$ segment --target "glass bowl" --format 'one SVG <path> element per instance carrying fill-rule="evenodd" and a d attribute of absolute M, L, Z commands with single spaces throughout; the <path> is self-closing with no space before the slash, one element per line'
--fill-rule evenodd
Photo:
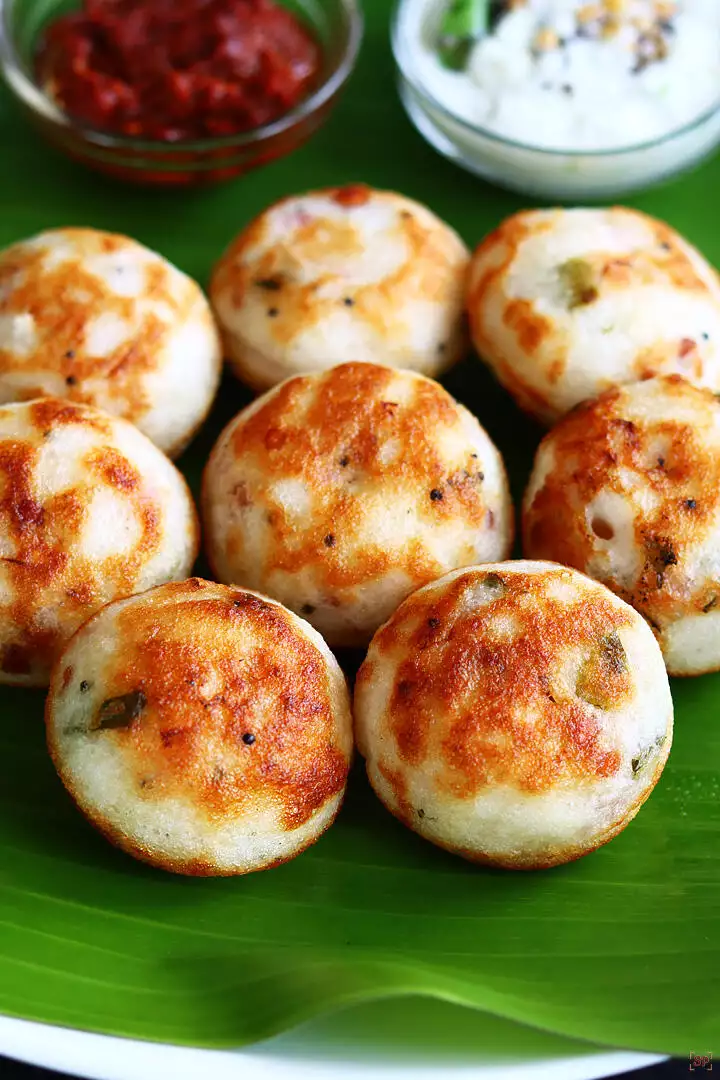
<path fill-rule="evenodd" d="M 412 45 L 418 38 L 423 10 L 416 0 L 399 0 L 394 12 L 391 33 L 393 51 L 399 75 L 399 93 L 407 113 L 420 134 L 442 155 L 487 180 L 520 193 L 544 199 L 574 202 L 579 200 L 612 198 L 646 188 L 687 170 L 711 154 L 720 142 L 720 101 L 693 121 L 657 139 L 616 150 L 566 152 L 542 148 L 505 138 L 456 116 L 434 97 L 422 82 Z"/>
<path fill-rule="evenodd" d="M 48 22 L 76 6 L 60 0 L 0 0 L 0 64 L 5 80 L 27 115 L 48 141 L 73 158 L 114 177 L 138 183 L 177 187 L 213 183 L 229 179 L 287 154 L 305 142 L 326 119 L 355 64 L 362 37 L 363 23 L 358 0 L 290 0 L 284 5 L 294 9 L 313 30 L 323 49 L 322 81 L 311 94 L 278 120 L 253 130 L 231 136 L 173 143 L 138 139 L 92 129 L 64 113 L 36 82 L 33 70 L 34 53 L 39 34 Z"/>

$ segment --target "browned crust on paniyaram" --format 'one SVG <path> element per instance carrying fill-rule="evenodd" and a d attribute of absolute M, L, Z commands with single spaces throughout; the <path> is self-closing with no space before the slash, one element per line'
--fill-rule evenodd
<path fill-rule="evenodd" d="M 497 344 L 489 329 L 490 320 L 489 311 L 504 294 L 503 281 L 523 242 L 531 235 L 552 229 L 551 222 L 545 221 L 528 223 L 528 216 L 534 212 L 523 211 L 506 219 L 478 245 L 471 259 L 467 308 L 472 341 L 479 354 L 490 363 L 500 381 L 522 408 L 532 415 L 543 415 L 547 409 L 545 397 L 519 375 L 514 364 L 498 352 Z M 531 356 L 539 351 L 555 331 L 551 322 L 536 310 L 532 301 L 520 298 L 504 304 L 502 318 L 505 325 L 512 330 L 526 353 Z M 566 364 L 559 346 L 552 364 L 553 382 L 558 380 Z M 484 271 L 478 276 L 475 271 L 478 264 L 484 265 Z"/>
<path fill-rule="evenodd" d="M 450 474 L 438 451 L 440 436 L 460 425 L 460 405 L 434 381 L 413 374 L 414 393 L 400 402 L 392 401 L 392 384 L 398 377 L 394 370 L 370 364 L 344 364 L 318 376 L 298 376 L 283 383 L 245 422 L 233 421 L 229 427 L 233 456 L 248 463 L 246 480 L 237 485 L 233 496 L 246 506 L 249 501 L 262 507 L 272 527 L 264 553 L 264 576 L 280 570 L 290 574 L 311 566 L 320 585 L 330 593 L 362 584 L 392 570 L 401 569 L 416 587 L 435 578 L 446 569 L 420 541 L 406 545 L 402 553 L 367 535 L 364 501 L 353 492 L 353 483 L 386 488 L 388 500 L 406 495 L 416 503 L 428 524 L 459 520 L 469 531 L 488 528 L 488 506 L 483 491 L 483 475 L 469 436 L 465 462 Z M 276 480 L 301 479 L 313 507 L 311 521 L 302 529 L 273 495 L 272 484 Z M 227 452 L 225 433 L 218 441 L 204 472 L 202 502 L 206 524 L 210 519 L 210 475 Z M 212 566 L 218 567 L 212 534 L 208 534 L 208 556 Z M 396 454 L 390 462 L 383 459 L 383 451 L 392 443 Z M 233 537 L 239 555 L 243 539 L 237 529 Z M 262 477 L 262 486 L 251 478 Z"/>
<path fill-rule="evenodd" d="M 50 397 L 28 404 L 28 419 L 34 429 L 24 438 L 0 438 L 0 531 L 14 554 L 0 558 L 13 598 L 2 605 L 4 621 L 15 629 L 14 637 L 6 642 L 0 656 L 0 668 L 7 675 L 39 685 L 69 633 L 108 600 L 134 591 L 143 566 L 153 557 L 164 537 L 158 505 L 148 496 L 147 486 L 133 464 L 111 445 L 97 445 L 90 450 L 85 461 L 88 475 L 82 482 L 40 500 L 31 481 L 43 438 L 62 425 L 90 428 L 96 435 L 111 437 L 113 420 L 98 411 Z M 140 523 L 140 535 L 132 551 L 98 560 L 80 554 L 77 541 L 87 519 L 93 473 L 104 489 L 110 489 L 128 503 L 134 518 Z M 61 617 L 53 629 L 40 616 L 49 603 L 60 607 Z M 199 547 L 199 523 L 193 516 L 195 555 Z M 191 506 L 190 492 L 182 479 Z"/>
<path fill-rule="evenodd" d="M 603 729 L 595 708 L 552 680 L 567 653 L 568 643 L 591 658 L 608 634 L 632 625 L 632 616 L 596 589 L 582 592 L 575 601 L 557 600 L 547 588 L 563 578 L 560 567 L 541 576 L 532 572 L 491 573 L 499 594 L 491 603 L 462 613 L 462 597 L 488 576 L 482 568 L 472 568 L 458 576 L 439 593 L 413 594 L 374 638 L 370 656 L 376 659 L 401 652 L 406 656 L 397 667 L 389 708 L 382 722 L 402 762 L 413 768 L 421 767 L 431 754 L 443 767 L 437 781 L 439 790 L 459 799 L 473 799 L 488 786 L 507 785 L 538 795 L 561 783 L 614 776 L 620 765 L 619 752 L 603 748 Z M 602 694 L 608 708 L 621 708 L 633 693 L 632 677 L 626 667 L 611 668 L 599 658 L 592 675 L 594 689 Z M 491 624 L 510 619 L 513 633 L 495 635 Z M 368 676 L 361 666 L 357 681 L 360 686 Z M 523 722 L 528 712 L 536 716 L 533 725 Z"/>
<path fill-rule="evenodd" d="M 431 588 L 412 595 L 377 634 L 356 681 L 356 695 L 383 676 L 383 661 L 396 664 L 388 706 L 383 717 L 375 721 L 373 765 L 367 772 L 377 794 L 400 822 L 448 851 L 478 863 L 516 869 L 542 869 L 577 859 L 612 839 L 634 817 L 659 778 L 670 748 L 669 741 L 654 766 L 652 780 L 638 785 L 638 795 L 618 820 L 587 844 L 550 849 L 535 855 L 487 852 L 449 843 L 437 837 L 423 820 L 423 810 L 411 804 L 407 776 L 426 766 L 432 770 L 434 790 L 450 799 L 472 800 L 499 786 L 513 787 L 523 794 L 540 795 L 564 786 L 604 780 L 615 776 L 623 764 L 618 749 L 606 749 L 602 714 L 588 699 L 602 700 L 602 710 L 626 708 L 636 689 L 618 633 L 633 627 L 633 615 L 591 583 L 573 598 L 553 596 L 553 589 L 569 580 L 570 570 L 547 566 L 544 573 L 472 568 L 449 580 L 442 590 Z M 568 687 L 560 673 L 570 648 L 582 656 L 577 688 Z M 494 598 L 477 606 L 472 597 L 476 588 L 491 588 Z M 493 628 L 512 623 L 510 634 Z"/>
<path fill-rule="evenodd" d="M 636 816 L 651 794 L 663 771 L 669 751 L 661 756 L 654 771 L 652 782 L 644 787 L 626 813 L 590 845 L 558 848 L 554 854 L 545 853 L 532 856 L 521 856 L 511 853 L 488 853 L 450 844 L 434 836 L 427 836 L 422 830 L 421 824 L 407 801 L 396 806 L 387 802 L 378 786 L 373 781 L 373 777 L 368 773 L 369 782 L 385 806 L 400 823 L 445 851 L 478 865 L 495 867 L 499 869 L 529 871 L 549 869 L 575 861 L 597 850 L 619 835 Z M 381 772 L 392 788 L 396 798 L 404 786 L 404 780 L 401 773 L 392 774 L 392 781 L 384 767 Z"/>
<path fill-rule="evenodd" d="M 136 797 L 153 802 L 179 797 L 191 802 L 195 811 L 217 825 L 270 802 L 278 809 L 280 826 L 289 833 L 305 824 L 326 802 L 343 794 L 350 764 L 348 752 L 339 745 L 335 707 L 325 656 L 301 631 L 288 611 L 258 594 L 193 579 L 152 589 L 117 611 L 113 629 L 119 647 L 113 668 L 106 664 L 103 675 L 104 700 L 141 693 L 143 704 L 136 720 L 128 726 L 98 731 L 95 737 L 112 740 L 134 777 Z M 64 784 L 91 822 L 124 850 L 166 869 L 199 875 L 219 872 L 210 862 L 174 863 L 163 851 L 144 848 L 89 806 L 65 766 L 56 735 L 55 698 L 61 692 L 65 652 L 54 669 L 46 716 L 49 749 Z M 235 628 L 253 632 L 257 646 L 250 651 L 233 646 Z M 267 703 L 259 716 L 254 707 L 259 689 Z"/>
<path fill-rule="evenodd" d="M 365 322 L 381 341 L 407 336 L 406 315 L 402 307 L 414 299 L 442 303 L 462 297 L 467 271 L 467 257 L 462 244 L 453 232 L 423 206 L 394 192 L 378 191 L 359 184 L 310 192 L 307 197 L 327 197 L 350 212 L 346 220 L 308 214 L 304 222 L 301 207 L 298 211 L 298 224 L 291 234 L 274 242 L 260 256 L 249 254 L 268 239 L 270 215 L 285 204 L 296 203 L 298 195 L 279 200 L 251 222 L 237 237 L 215 266 L 208 291 L 215 309 L 223 297 L 239 311 L 251 290 L 266 298 L 273 317 L 268 322 L 268 333 L 277 344 L 287 346 L 307 329 L 319 323 L 337 308 L 338 297 L 323 294 L 323 287 L 338 277 L 331 272 L 303 282 L 293 271 L 293 267 L 306 262 L 321 263 L 325 254 L 342 255 L 350 262 L 363 253 L 362 237 L 352 220 L 352 211 L 371 200 L 397 203 L 397 231 L 407 247 L 407 256 L 395 271 L 366 284 L 348 285 L 348 298 L 355 319 Z M 469 343 L 460 319 L 451 340 L 444 342 L 435 370 L 443 370 L 466 352 Z M 232 337 L 219 319 L 227 355 L 233 354 Z"/>
<path fill-rule="evenodd" d="M 598 514 L 591 518 L 585 511 L 600 492 L 614 493 L 626 500 L 643 485 L 648 495 L 644 509 L 633 503 L 633 544 L 644 556 L 641 572 L 631 589 L 608 574 L 602 581 L 645 616 L 656 633 L 679 615 L 711 610 L 720 599 L 720 581 L 706 580 L 698 582 L 683 568 L 689 553 L 705 536 L 720 510 L 720 456 L 717 452 L 720 404 L 710 391 L 693 386 L 676 374 L 659 378 L 655 384 L 665 400 L 662 418 L 643 421 L 629 418 L 633 388 L 611 390 L 567 415 L 543 440 L 539 453 L 552 447 L 555 462 L 542 487 L 523 508 L 523 546 L 526 557 L 556 561 L 586 571 L 597 552 L 598 538 L 609 525 Z M 692 424 L 682 419 L 683 407 L 692 406 Z"/>
<path fill-rule="evenodd" d="M 108 255 L 140 246 L 125 236 L 78 228 L 58 229 L 70 243 L 78 243 L 82 250 L 50 267 L 43 263 L 47 248 L 29 248 L 20 243 L 9 248 L 0 256 L 0 316 L 32 314 L 37 336 L 37 346 L 24 355 L 0 347 L 0 377 L 30 371 L 57 373 L 65 382 L 63 396 L 74 402 L 90 405 L 98 404 L 92 382 L 103 380 L 103 394 L 112 397 L 112 413 L 138 425 L 152 405 L 144 378 L 158 370 L 165 343 L 174 326 L 185 321 L 192 310 L 202 302 L 202 294 L 197 284 L 187 277 L 184 282 L 178 273 L 158 257 L 144 265 L 145 285 L 142 295 L 162 304 L 171 315 L 167 321 L 148 311 L 140 318 L 136 296 L 120 296 L 100 277 L 89 270 L 86 261 L 91 255 Z M 130 338 L 102 358 L 89 354 L 86 343 L 88 323 L 103 314 L 137 325 Z M 23 386 L 21 396 L 24 401 L 47 394 L 47 386 Z M 169 451 L 173 457 L 188 443 L 191 435 L 185 435 Z M 212 318 L 208 309 L 206 316 L 209 326 Z"/>
<path fill-rule="evenodd" d="M 523 211 L 509 217 L 478 246 L 471 260 L 467 305 L 473 343 L 521 408 L 542 419 L 552 415 L 545 393 L 535 387 L 519 372 L 517 363 L 503 353 L 498 338 L 498 322 L 513 333 L 518 348 L 540 377 L 552 387 L 563 377 L 572 340 L 566 328 L 552 322 L 531 297 L 512 297 L 507 292 L 509 274 L 524 243 L 530 238 L 553 230 L 553 222 L 565 211 Z M 648 230 L 647 244 L 621 255 L 611 251 L 595 250 L 582 254 L 582 262 L 594 284 L 591 296 L 581 305 L 583 309 L 616 292 L 621 293 L 656 284 L 681 291 L 707 294 L 713 271 L 708 265 L 706 278 L 700 275 L 682 238 L 668 225 L 640 212 L 614 206 L 601 212 L 621 222 L 624 217 L 642 222 Z M 637 379 L 648 378 L 667 369 L 668 363 L 678 365 L 686 376 L 701 379 L 704 370 L 698 342 L 684 335 L 675 340 L 663 339 L 638 352 L 633 367 Z"/>
<path fill-rule="evenodd" d="M 87 808 L 78 797 L 78 793 L 70 789 L 66 783 L 70 797 L 92 826 L 107 840 L 120 850 L 144 863 L 167 872 L 194 877 L 230 877 L 272 869 L 291 861 L 314 845 L 327 831 L 335 821 L 342 807 L 344 796 L 338 803 L 337 808 L 324 827 L 304 843 L 300 844 L 290 853 L 283 857 L 256 864 L 242 871 L 232 868 L 222 867 L 210 861 L 201 859 L 185 860 L 172 859 L 166 852 L 152 851 L 146 846 L 139 845 L 135 840 L 96 812 L 92 817 Z"/>

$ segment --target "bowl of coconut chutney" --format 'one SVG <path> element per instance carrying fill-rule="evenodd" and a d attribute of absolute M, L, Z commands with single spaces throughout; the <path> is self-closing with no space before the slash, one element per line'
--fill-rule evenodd
<path fill-rule="evenodd" d="M 536 197 L 572 201 L 615 197 L 656 184 L 688 169 L 710 155 L 720 143 L 720 4 L 712 0 L 511 0 L 399 0 L 392 23 L 392 45 L 399 73 L 399 92 L 408 115 L 422 136 L 441 154 L 493 183 Z"/>

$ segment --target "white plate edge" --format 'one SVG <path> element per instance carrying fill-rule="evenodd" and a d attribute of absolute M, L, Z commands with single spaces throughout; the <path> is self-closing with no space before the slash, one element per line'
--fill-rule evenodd
<path fill-rule="evenodd" d="M 667 1059 L 663 1056 L 629 1051 L 609 1051 L 596 1054 L 509 1064 L 455 1064 L 447 1066 L 377 1062 L 342 1061 L 337 1058 L 309 1057 L 306 1050 L 301 1060 L 294 1059 L 288 1049 L 281 1053 L 269 1043 L 248 1050 L 224 1051 L 185 1047 L 120 1038 L 0 1016 L 0 1054 L 34 1065 L 93 1080 L 160 1080 L 172 1076 L 173 1080 L 195 1080 L 205 1073 L 218 1080 L 366 1080 L 370 1072 L 374 1080 L 515 1080 L 594 1080 L 649 1066 Z"/>

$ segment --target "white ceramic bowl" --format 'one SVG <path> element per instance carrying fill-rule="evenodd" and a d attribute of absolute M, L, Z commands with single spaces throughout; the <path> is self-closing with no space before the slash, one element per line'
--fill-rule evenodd
<path fill-rule="evenodd" d="M 709 109 L 689 123 L 657 139 L 616 150 L 565 152 L 541 148 L 502 137 L 456 116 L 435 98 L 424 84 L 417 61 L 418 45 L 427 8 L 417 0 L 399 0 L 392 19 L 391 40 L 399 75 L 399 93 L 408 115 L 419 132 L 442 155 L 489 181 L 533 197 L 571 202 L 618 197 L 660 182 L 689 169 L 711 154 L 720 143 L 720 99 Z"/>

